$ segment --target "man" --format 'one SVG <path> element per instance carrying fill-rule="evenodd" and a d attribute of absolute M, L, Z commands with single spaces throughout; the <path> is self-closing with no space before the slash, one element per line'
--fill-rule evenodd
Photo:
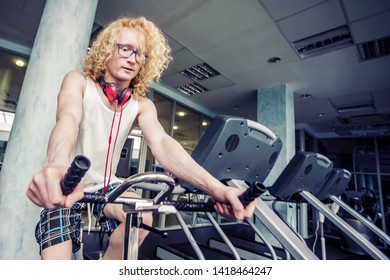
<path fill-rule="evenodd" d="M 103 192 L 109 191 L 114 188 L 116 179 L 111 179 L 111 169 L 117 165 L 120 155 L 120 150 L 133 127 L 139 126 L 154 156 L 163 167 L 176 176 L 191 183 L 212 196 L 217 203 L 215 207 L 217 212 L 225 217 L 241 219 L 252 216 L 254 203 L 244 208 L 237 198 L 242 192 L 225 186 L 197 164 L 179 144 L 165 132 L 158 120 L 155 105 L 144 96 L 152 81 L 158 81 L 171 59 L 169 46 L 160 29 L 143 17 L 138 18 L 121 18 L 108 25 L 99 35 L 89 51 L 84 62 L 83 73 L 72 71 L 64 77 L 58 97 L 56 124 L 50 136 L 47 152 L 47 158 L 42 170 L 35 174 L 27 190 L 27 195 L 33 203 L 44 208 L 37 226 L 36 235 L 40 248 L 42 259 L 70 259 L 73 251 L 77 250 L 79 245 L 81 204 L 76 202 L 82 198 L 84 187 L 103 184 Z M 104 259 L 122 259 L 123 253 L 125 214 L 119 204 L 108 204 L 94 209 L 102 229 L 111 233 Z M 62 194 L 59 184 L 69 166 L 71 160 L 78 154 L 83 154 L 91 160 L 91 167 L 82 181 L 72 193 L 66 196 Z M 151 226 L 152 220 L 151 214 L 143 214 L 143 222 Z M 140 244 L 147 235 L 147 231 L 141 231 L 139 240 Z M 135 197 L 135 192 L 126 195 Z"/>

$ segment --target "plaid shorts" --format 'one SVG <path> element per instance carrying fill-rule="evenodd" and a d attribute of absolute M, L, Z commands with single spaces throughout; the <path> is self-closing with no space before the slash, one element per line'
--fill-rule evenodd
<path fill-rule="evenodd" d="M 40 214 L 40 220 L 37 225 L 35 231 L 35 236 L 40 248 L 40 253 L 46 248 L 72 239 L 72 249 L 73 253 L 79 250 L 81 245 L 81 217 L 82 211 L 87 209 L 87 203 L 76 203 L 70 208 L 61 208 L 49 210 L 43 209 Z M 102 232 L 112 233 L 119 224 L 118 220 L 106 218 L 103 213 L 105 204 L 97 204 L 93 206 L 92 211 L 100 225 Z M 108 192 L 109 192 L 115 189 L 116 185 L 114 184 L 110 186 Z M 103 193 L 103 189 L 96 192 L 99 193 Z"/>

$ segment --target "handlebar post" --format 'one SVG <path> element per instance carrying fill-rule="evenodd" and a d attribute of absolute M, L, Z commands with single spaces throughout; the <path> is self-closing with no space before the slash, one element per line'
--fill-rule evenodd
<path fill-rule="evenodd" d="M 124 260 L 137 260 L 138 258 L 138 248 L 139 230 L 141 226 L 142 222 L 142 217 L 139 212 L 134 212 L 132 213 L 126 213 L 125 233 L 124 256 Z"/>

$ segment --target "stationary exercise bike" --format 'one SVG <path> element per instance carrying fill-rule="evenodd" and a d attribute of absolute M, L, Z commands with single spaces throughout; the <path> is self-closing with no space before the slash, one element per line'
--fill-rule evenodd
<path fill-rule="evenodd" d="M 124 259 L 138 259 L 138 245 L 139 229 L 142 228 L 156 233 L 165 234 L 157 230 L 142 223 L 142 212 L 156 212 L 166 214 L 177 214 L 178 221 L 189 240 L 193 240 L 191 234 L 186 226 L 184 221 L 178 213 L 178 211 L 196 212 L 213 212 L 215 202 L 211 200 L 207 202 L 189 202 L 169 201 L 167 199 L 171 194 L 175 187 L 175 183 L 173 178 L 163 173 L 155 172 L 147 172 L 131 176 L 126 179 L 115 189 L 109 194 L 85 193 L 83 198 L 78 202 L 101 204 L 114 203 L 123 205 L 123 210 L 126 214 L 124 249 Z M 78 155 L 74 159 L 63 179 L 61 183 L 61 188 L 64 194 L 66 195 L 72 192 L 90 167 L 90 161 L 84 156 Z M 162 183 L 161 191 L 152 199 L 120 197 L 124 192 L 135 185 L 144 182 Z M 249 188 L 245 190 L 239 198 L 243 205 L 247 205 L 266 191 L 265 185 L 255 181 Z M 196 252 L 199 249 L 194 246 Z"/>

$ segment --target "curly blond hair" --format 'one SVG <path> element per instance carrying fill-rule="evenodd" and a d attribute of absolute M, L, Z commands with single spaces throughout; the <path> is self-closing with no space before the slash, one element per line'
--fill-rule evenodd
<path fill-rule="evenodd" d="M 153 81 L 158 82 L 162 73 L 167 67 L 172 58 L 170 48 L 167 41 L 162 32 L 154 23 L 141 16 L 136 18 L 124 17 L 118 19 L 112 22 L 105 28 L 99 34 L 89 50 L 84 61 L 83 70 L 84 75 L 96 81 L 98 77 L 105 74 L 107 62 L 111 57 L 122 29 L 126 27 L 134 29 L 145 37 L 145 49 L 141 50 L 147 54 L 147 60 L 142 66 L 137 76 L 131 81 L 134 88 L 134 95 L 135 99 L 145 96 L 150 86 Z"/>

